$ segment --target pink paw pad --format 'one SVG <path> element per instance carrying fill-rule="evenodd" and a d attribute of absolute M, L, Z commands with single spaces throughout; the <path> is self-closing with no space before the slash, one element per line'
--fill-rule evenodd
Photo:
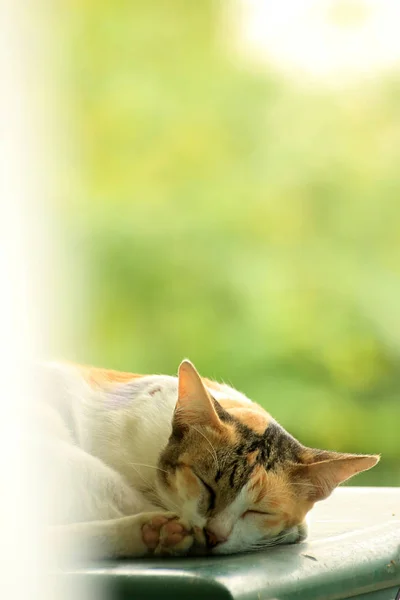
<path fill-rule="evenodd" d="M 176 521 L 171 521 L 164 525 L 162 532 L 162 543 L 168 546 L 172 546 L 177 544 L 181 542 L 185 536 L 189 533 L 183 526 L 183 525 Z"/>
<path fill-rule="evenodd" d="M 183 523 L 179 522 L 178 517 L 172 517 L 168 518 L 160 515 L 153 518 L 142 526 L 142 537 L 143 541 L 149 550 L 153 551 L 157 555 L 164 555 L 180 553 L 186 553 L 193 544 L 193 538 L 188 528 Z"/>
<path fill-rule="evenodd" d="M 159 545 L 160 531 L 161 527 L 168 522 L 168 519 L 160 516 L 161 517 L 155 517 L 149 522 L 143 525 L 142 530 L 142 538 L 144 542 L 149 549 L 154 549 Z"/>

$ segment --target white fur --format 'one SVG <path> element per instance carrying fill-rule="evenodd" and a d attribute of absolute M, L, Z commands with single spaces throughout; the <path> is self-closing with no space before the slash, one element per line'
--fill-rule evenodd
<path fill-rule="evenodd" d="M 161 450 L 166 446 L 171 430 L 172 414 L 176 403 L 177 391 L 177 380 L 171 377 L 151 376 L 124 384 L 117 384 L 108 391 L 96 390 L 89 386 L 76 368 L 59 364 L 49 364 L 46 376 L 51 378 L 51 386 L 47 388 L 43 403 L 38 407 L 40 434 L 38 445 L 42 451 L 48 479 L 54 494 L 54 509 L 51 513 L 55 524 L 106 519 L 132 514 L 145 510 L 156 510 L 145 494 L 155 487 L 157 461 Z M 67 408 L 69 418 L 65 418 Z"/>

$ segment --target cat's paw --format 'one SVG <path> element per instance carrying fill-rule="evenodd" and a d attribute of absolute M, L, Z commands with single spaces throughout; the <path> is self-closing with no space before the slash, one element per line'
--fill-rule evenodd
<path fill-rule="evenodd" d="M 194 542 L 194 536 L 190 525 L 175 515 L 164 514 L 166 515 L 161 515 L 154 516 L 142 526 L 142 537 L 143 541 L 149 550 L 156 555 L 183 555 L 188 553 Z"/>

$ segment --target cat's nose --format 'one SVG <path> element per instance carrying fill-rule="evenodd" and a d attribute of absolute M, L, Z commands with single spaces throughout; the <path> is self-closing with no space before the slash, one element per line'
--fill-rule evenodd
<path fill-rule="evenodd" d="M 205 533 L 207 542 L 207 545 L 212 548 L 213 548 L 219 544 L 227 541 L 227 537 L 223 536 L 222 535 L 210 530 L 211 529 L 205 529 Z"/>

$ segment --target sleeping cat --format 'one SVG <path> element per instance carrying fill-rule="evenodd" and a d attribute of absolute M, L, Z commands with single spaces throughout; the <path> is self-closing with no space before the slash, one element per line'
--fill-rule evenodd
<path fill-rule="evenodd" d="M 200 377 L 194 366 L 186 360 L 180 364 L 178 377 L 156 375 L 143 376 L 72 365 L 52 364 L 45 367 L 45 394 L 38 413 L 39 440 L 49 496 L 50 534 L 54 543 L 77 556 L 100 557 L 136 557 L 167 554 L 182 555 L 193 553 L 227 554 L 301 541 L 307 536 L 305 518 L 315 502 L 326 498 L 338 484 L 376 464 L 379 456 L 343 454 L 305 447 L 284 430 L 266 411 L 234 389 Z"/>

